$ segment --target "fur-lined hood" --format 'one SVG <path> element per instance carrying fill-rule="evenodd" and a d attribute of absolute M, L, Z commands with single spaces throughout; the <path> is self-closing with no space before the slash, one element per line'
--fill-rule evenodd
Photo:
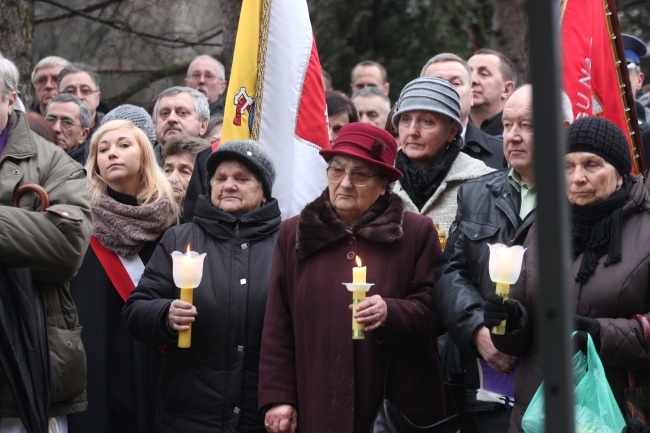
<path fill-rule="evenodd" d="M 304 259 L 318 251 L 352 234 L 375 242 L 390 243 L 400 239 L 403 235 L 403 228 L 404 206 L 400 197 L 390 191 L 382 195 L 356 223 L 352 228 L 348 228 L 336 213 L 329 199 L 329 193 L 327 188 L 321 196 L 306 206 L 300 214 L 297 228 L 296 241 L 296 249 L 300 259 Z"/>

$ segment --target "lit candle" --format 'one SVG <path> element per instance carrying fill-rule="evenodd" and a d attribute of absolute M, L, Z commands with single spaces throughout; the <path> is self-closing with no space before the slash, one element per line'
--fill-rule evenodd
<path fill-rule="evenodd" d="M 352 319 L 352 339 L 365 339 L 365 325 L 358 322 L 354 317 L 355 307 L 366 298 L 366 290 L 361 290 L 357 289 L 352 291 L 353 316 Z M 357 266 L 353 268 L 353 284 L 366 284 L 366 276 L 367 268 L 364 266 L 362 267 L 361 259 L 357 256 L 356 258 Z"/>
<path fill-rule="evenodd" d="M 521 270 L 523 260 L 523 256 L 526 249 L 519 245 L 510 247 L 503 244 L 488 244 L 490 252 L 489 263 L 489 272 L 491 280 L 496 283 L 496 289 L 495 293 L 503 298 L 503 301 L 509 299 L 510 284 L 514 284 L 518 280 Z M 492 333 L 499 335 L 505 334 L 506 328 L 506 321 L 504 320 L 492 329 Z"/>
<path fill-rule="evenodd" d="M 357 255 L 356 257 L 356 261 L 357 265 L 358 266 L 353 268 L 353 278 L 352 282 L 358 284 L 365 284 L 366 282 L 366 277 L 367 269 L 364 265 L 362 268 L 361 264 L 362 264 L 360 259 Z"/>
<path fill-rule="evenodd" d="M 180 288 L 180 300 L 191 303 L 193 303 L 193 290 L 199 285 L 202 278 L 203 262 L 206 255 L 205 253 L 199 255 L 198 253 L 190 250 L 189 243 L 185 254 L 175 250 L 171 255 L 173 260 L 173 278 L 176 286 Z M 191 345 L 191 328 L 192 324 L 190 322 L 190 330 L 179 332 L 178 345 L 179 348 L 189 348 Z"/>

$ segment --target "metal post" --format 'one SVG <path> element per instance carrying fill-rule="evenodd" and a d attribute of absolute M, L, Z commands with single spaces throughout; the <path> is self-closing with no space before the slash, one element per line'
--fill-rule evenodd
<path fill-rule="evenodd" d="M 569 288 L 569 267 L 568 214 L 563 165 L 565 140 L 561 111 L 561 77 L 559 39 L 559 13 L 557 0 L 528 0 L 526 4 L 529 24 L 529 54 L 533 96 L 535 147 L 535 175 L 537 191 L 538 241 L 539 270 L 536 325 L 536 341 L 541 350 L 541 361 L 545 387 L 546 432 L 574 433 L 574 406 L 572 364 L 572 347 L 569 336 L 573 318 Z"/>

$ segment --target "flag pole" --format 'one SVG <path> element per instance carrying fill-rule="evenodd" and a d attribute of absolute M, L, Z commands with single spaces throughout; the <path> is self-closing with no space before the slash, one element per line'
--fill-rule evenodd
<path fill-rule="evenodd" d="M 621 96 L 628 130 L 624 131 L 630 144 L 634 170 L 636 174 L 643 178 L 645 176 L 647 169 L 646 157 L 644 151 L 638 121 L 638 117 L 635 107 L 634 91 L 631 85 L 625 59 L 623 41 L 621 34 L 620 26 L 617 14 L 616 2 L 613 0 L 605 0 L 606 14 L 616 58 L 617 72 L 621 86 Z"/>
<path fill-rule="evenodd" d="M 572 365 L 571 361 L 572 349 L 569 337 L 572 318 L 569 285 L 569 245 L 568 214 L 563 167 L 564 147 L 564 131 L 562 127 L 561 102 L 562 77 L 560 71 L 561 60 L 559 42 L 560 29 L 558 3 L 553 0 L 527 0 L 526 5 L 529 22 L 529 54 L 533 93 L 534 131 L 535 148 L 534 155 L 537 196 L 537 241 L 539 268 L 537 286 L 544 296 L 537 296 L 536 321 L 536 339 L 538 347 L 545 348 L 541 352 L 541 369 L 544 375 L 545 419 L 546 432 L 574 433 L 574 406 Z"/>

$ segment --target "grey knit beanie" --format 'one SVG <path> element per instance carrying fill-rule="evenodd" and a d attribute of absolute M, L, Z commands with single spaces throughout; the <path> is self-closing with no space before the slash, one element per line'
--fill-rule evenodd
<path fill-rule="evenodd" d="M 446 81 L 441 79 L 429 77 L 420 77 L 410 82 L 403 88 L 399 98 L 395 106 L 395 110 L 392 119 L 392 123 L 396 130 L 399 130 L 399 120 L 402 113 L 418 110 L 435 112 L 448 117 L 454 121 L 459 125 L 459 135 L 462 131 L 463 127 L 460 118 L 460 98 L 458 93 L 452 85 Z"/>
<path fill-rule="evenodd" d="M 128 104 L 124 104 L 117 107 L 106 114 L 99 124 L 103 125 L 108 122 L 114 120 L 129 120 L 137 127 L 143 131 L 148 138 L 152 146 L 155 144 L 156 138 L 155 130 L 151 116 L 143 108 Z"/>
<path fill-rule="evenodd" d="M 219 164 L 225 161 L 234 160 L 240 162 L 250 169 L 256 176 L 261 183 L 264 195 L 268 201 L 271 198 L 272 190 L 276 175 L 274 166 L 269 156 L 257 142 L 252 140 L 234 140 L 220 144 L 218 148 L 210 155 L 206 162 L 208 195 L 211 195 L 211 181 Z"/>
<path fill-rule="evenodd" d="M 597 117 L 585 117 L 577 120 L 570 125 L 567 131 L 567 149 L 566 153 L 579 152 L 586 152 L 596 154 L 612 165 L 623 177 L 631 172 L 632 166 L 632 161 L 628 142 L 625 136 L 618 126 L 606 119 Z"/>

